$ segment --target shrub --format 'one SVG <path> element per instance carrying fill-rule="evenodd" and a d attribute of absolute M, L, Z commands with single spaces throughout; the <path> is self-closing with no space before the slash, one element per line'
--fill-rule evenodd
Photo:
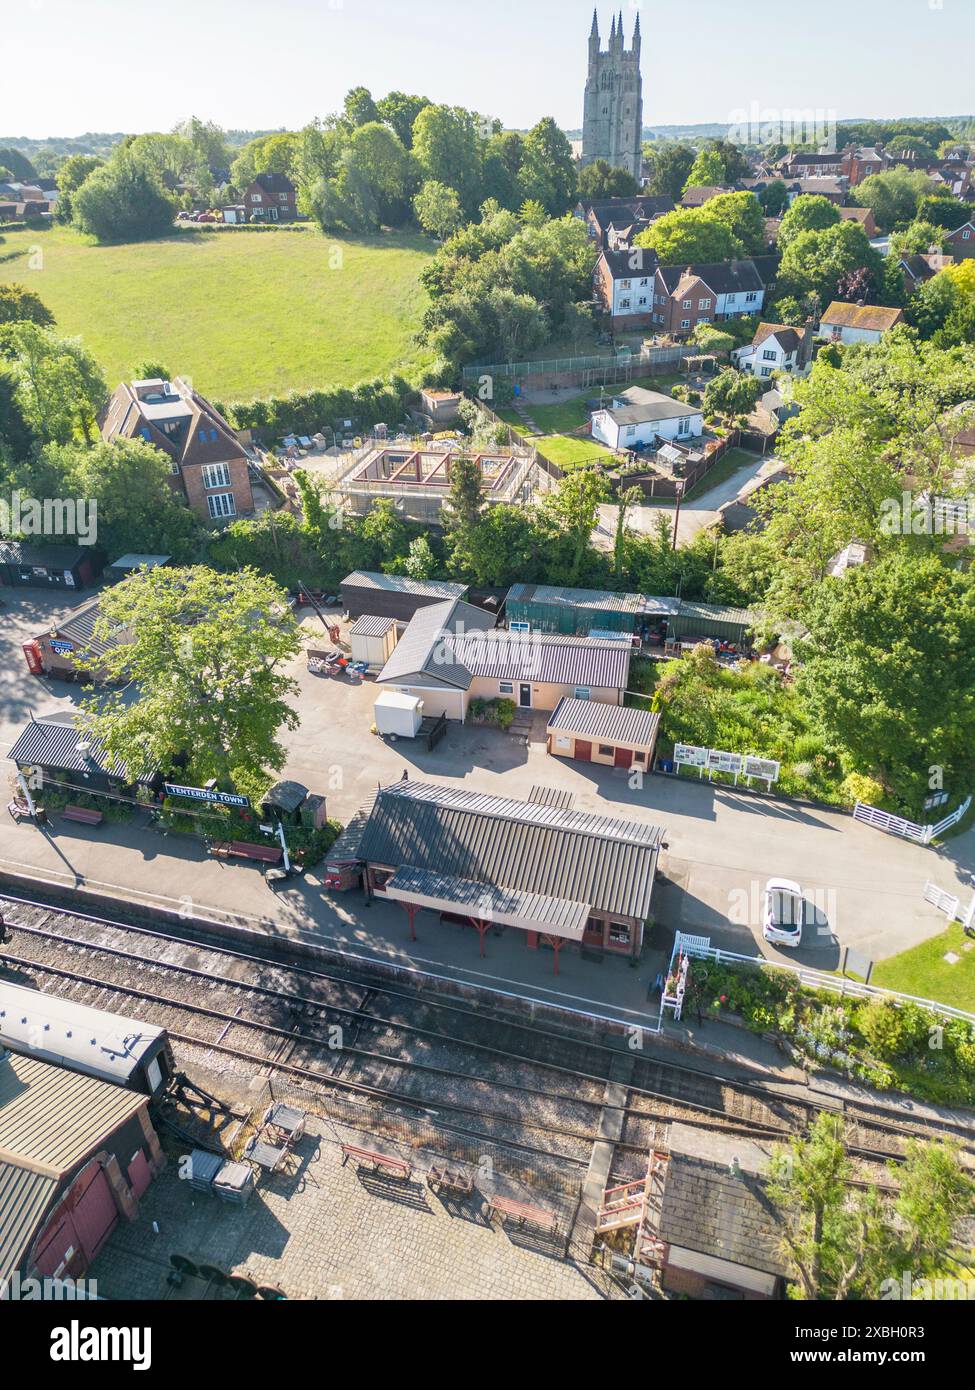
<path fill-rule="evenodd" d="M 863 774 L 857 773 L 851 773 L 845 778 L 839 790 L 844 799 L 851 804 L 859 802 L 869 806 L 879 806 L 883 803 L 885 796 L 885 790 L 879 782 Z"/>
<path fill-rule="evenodd" d="M 516 712 L 516 706 L 513 700 L 501 699 L 496 702 L 496 715 L 498 724 L 501 729 L 506 731 L 512 725 Z"/>

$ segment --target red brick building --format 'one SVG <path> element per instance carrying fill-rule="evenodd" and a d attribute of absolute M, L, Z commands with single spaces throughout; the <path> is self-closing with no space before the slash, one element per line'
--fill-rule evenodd
<path fill-rule="evenodd" d="M 162 450 L 170 458 L 170 485 L 206 520 L 217 524 L 254 512 L 247 457 L 232 428 L 213 406 L 178 377 L 172 383 L 156 379 L 124 383 L 117 388 L 99 422 L 103 439 L 142 439 Z"/>
<path fill-rule="evenodd" d="M 282 222 L 295 220 L 297 216 L 297 190 L 292 181 L 285 175 L 277 173 L 263 173 L 257 175 L 252 183 L 244 192 L 243 201 L 247 211 L 248 221 Z"/>
<path fill-rule="evenodd" d="M 946 248 L 954 257 L 956 261 L 975 257 L 975 223 L 970 221 L 953 231 L 946 234 Z"/>

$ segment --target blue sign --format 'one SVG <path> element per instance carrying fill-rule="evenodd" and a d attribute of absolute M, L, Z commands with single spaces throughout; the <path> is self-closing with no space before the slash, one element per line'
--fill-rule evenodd
<path fill-rule="evenodd" d="M 186 798 L 206 802 L 214 802 L 222 805 L 239 809 L 249 809 L 251 804 L 249 798 L 243 796 L 205 789 L 168 784 L 163 784 L 166 795 Z"/>
<path fill-rule="evenodd" d="M 60 655 L 68 655 L 72 653 L 74 649 L 71 643 L 66 641 L 51 639 L 50 645 L 53 653 Z"/>

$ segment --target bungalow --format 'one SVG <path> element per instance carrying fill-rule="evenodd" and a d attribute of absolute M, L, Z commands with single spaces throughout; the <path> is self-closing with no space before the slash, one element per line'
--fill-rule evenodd
<path fill-rule="evenodd" d="M 163 781 L 156 773 L 133 779 L 123 761 L 109 758 L 100 742 L 84 733 L 70 710 L 51 715 L 31 718 L 7 755 L 22 775 L 38 774 L 47 781 L 70 785 L 79 791 L 92 793 L 105 792 L 118 793 L 140 784 L 154 788 Z"/>
<path fill-rule="evenodd" d="M 243 199 L 250 221 L 279 222 L 296 220 L 297 215 L 297 192 L 295 184 L 283 173 L 260 173 L 245 191 Z"/>
<path fill-rule="evenodd" d="M 522 709 L 552 710 L 567 696 L 621 706 L 629 677 L 631 643 L 617 639 L 591 639 L 495 629 L 493 616 L 460 600 L 447 601 L 418 611 L 376 680 L 381 687 L 423 700 L 425 716 L 465 722 L 472 700 L 512 699 Z"/>
<path fill-rule="evenodd" d="M 119 384 L 99 420 L 102 436 L 107 442 L 117 438 L 141 439 L 159 449 L 170 458 L 170 484 L 205 521 L 224 522 L 255 511 L 247 455 L 230 425 L 217 410 L 187 382 L 177 377 L 172 383 L 157 378 Z"/>
<path fill-rule="evenodd" d="M 739 369 L 761 377 L 770 377 L 776 370 L 802 374 L 808 369 L 812 357 L 813 335 L 811 327 L 797 328 L 779 324 L 761 323 L 751 343 L 732 351 L 732 361 Z"/>
<path fill-rule="evenodd" d="M 661 441 L 689 441 L 703 434 L 703 413 L 702 408 L 689 406 L 664 394 L 642 388 L 632 388 L 614 400 L 612 406 L 595 411 L 592 416 L 592 437 L 613 449 L 628 449 L 643 448 Z"/>
<path fill-rule="evenodd" d="M 902 309 L 889 307 L 834 301 L 822 315 L 819 333 L 834 342 L 849 345 L 861 343 L 876 344 L 892 328 L 906 319 Z"/>
<path fill-rule="evenodd" d="M 945 239 L 946 247 L 953 255 L 956 261 L 975 257 L 975 222 L 969 221 L 956 229 L 947 233 Z"/>

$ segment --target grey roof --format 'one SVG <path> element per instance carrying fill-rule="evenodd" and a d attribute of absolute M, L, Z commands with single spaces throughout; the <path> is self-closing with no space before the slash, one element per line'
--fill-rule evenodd
<path fill-rule="evenodd" d="M 647 248 L 632 248 L 623 250 L 604 250 L 602 256 L 610 270 L 613 281 L 644 278 L 653 279 L 659 262 L 656 252 Z M 640 259 L 635 267 L 633 262 L 638 254 Z"/>
<path fill-rule="evenodd" d="M 566 698 L 562 700 L 549 721 L 548 732 L 564 731 L 623 747 L 651 748 L 656 740 L 660 719 L 657 713 Z"/>
<path fill-rule="evenodd" d="M 81 1066 L 96 1064 L 101 1074 L 110 1073 L 121 1085 L 127 1082 L 142 1060 L 155 1045 L 163 1031 L 160 1026 L 105 1012 L 69 999 L 0 980 L 0 1045 L 18 1053 L 27 1052 L 51 1063 Z"/>
<path fill-rule="evenodd" d="M 570 791 L 542 785 L 536 785 L 531 789 L 528 798 L 529 803 L 556 807 L 560 809 L 571 810 L 575 799 L 574 794 Z"/>
<path fill-rule="evenodd" d="M 627 683 L 632 649 L 629 644 L 617 640 L 601 641 L 588 638 L 532 633 L 514 633 L 496 630 L 447 639 L 446 644 L 472 676 L 509 681 L 531 681 L 547 684 L 571 684 L 621 690 Z"/>
<path fill-rule="evenodd" d="M 508 603 L 537 603 L 551 606 L 592 609 L 638 614 L 642 611 L 643 597 L 636 594 L 529 584 L 516 584 L 509 590 Z"/>
<path fill-rule="evenodd" d="M 349 574 L 342 582 L 341 588 L 351 587 L 380 590 L 440 599 L 461 598 L 467 591 L 467 586 L 445 581 L 417 581 L 401 575 L 389 575 L 376 572 L 360 572 Z"/>
<path fill-rule="evenodd" d="M 172 556 L 166 555 L 132 554 L 127 554 L 114 561 L 110 568 L 115 569 L 127 569 L 152 568 L 167 565 Z"/>
<path fill-rule="evenodd" d="M 95 636 L 95 627 L 101 615 L 100 603 L 96 598 L 74 610 L 62 621 L 54 623 L 50 630 L 57 640 L 66 640 L 71 642 L 78 653 L 90 652 L 96 656 L 101 656 L 108 650 L 118 645 L 124 634 L 117 633 L 104 640 Z"/>
<path fill-rule="evenodd" d="M 379 683 L 407 683 L 410 678 L 421 676 L 426 684 L 468 690 L 473 678 L 471 672 L 459 661 L 448 641 L 455 633 L 472 629 L 476 631 L 495 625 L 495 616 L 457 599 L 422 607 L 413 617 L 378 678 Z"/>
<path fill-rule="evenodd" d="M 396 620 L 389 618 L 376 616 L 364 615 L 356 621 L 350 630 L 350 636 L 373 637 L 385 637 L 390 630 L 396 626 Z"/>
<path fill-rule="evenodd" d="M 148 1103 L 148 1097 L 95 1077 L 85 1075 L 30 1057 L 9 1053 L 0 1063 L 0 1159 L 17 1167 L 28 1167 L 55 1179 L 71 1173 L 74 1168 L 101 1147 L 110 1135 Z"/>
<path fill-rule="evenodd" d="M 0 563 L 66 570 L 71 569 L 92 552 L 90 548 L 49 545 L 33 545 L 25 542 L 11 541 L 0 541 Z"/>
<path fill-rule="evenodd" d="M 782 1232 L 776 1221 L 775 1210 L 765 1196 L 761 1179 L 753 1175 L 731 1176 L 728 1166 L 677 1154 L 671 1156 L 663 1197 L 660 1235 L 668 1243 L 749 1268 L 780 1276 L 787 1275 L 789 1266 L 781 1250 Z"/>
<path fill-rule="evenodd" d="M 662 831 L 655 826 L 475 793 L 431 783 L 406 782 L 379 791 L 361 840 L 359 853 L 363 862 L 393 867 L 408 866 L 502 888 L 589 905 L 594 910 L 644 920 L 648 916 Z"/>
<path fill-rule="evenodd" d="M 686 272 L 704 282 L 716 294 L 762 291 L 766 283 L 761 272 L 761 264 L 769 258 L 750 258 L 714 263 L 669 266 L 660 268 L 659 273 L 669 294 L 675 293 Z"/>
<path fill-rule="evenodd" d="M 262 806 L 268 805 L 287 814 L 292 814 L 298 810 L 308 798 L 309 792 L 307 787 L 295 781 L 282 781 L 271 788 L 263 798 Z"/>
<path fill-rule="evenodd" d="M 639 403 L 619 407 L 609 408 L 604 411 L 616 424 L 632 424 L 698 416 L 702 416 L 702 408 L 698 406 L 691 406 L 660 393 L 647 392 L 644 400 Z"/>
<path fill-rule="evenodd" d="M 735 624 L 739 624 L 744 627 L 751 627 L 756 620 L 756 615 L 749 610 L 726 605 L 712 605 L 690 600 L 681 600 L 679 616 L 683 618 L 692 617 L 699 618 L 703 621 L 714 621 Z"/>
<path fill-rule="evenodd" d="M 8 753 L 8 757 L 20 766 L 35 765 L 67 771 L 88 772 L 95 770 L 110 776 L 125 778 L 127 774 L 126 764 L 116 758 L 110 766 L 102 744 L 84 733 L 75 723 L 70 713 L 33 721 L 28 723 Z M 78 744 L 84 741 L 90 742 L 89 752 L 78 752 Z"/>
<path fill-rule="evenodd" d="M 403 865 L 384 886 L 387 896 L 408 901 L 415 898 L 425 898 L 485 921 L 513 923 L 531 923 L 536 929 L 580 941 L 590 914 L 590 904 L 509 889 Z"/>
<path fill-rule="evenodd" d="M 7 1279 L 23 1264 L 42 1218 L 57 1189 L 57 1179 L 45 1174 L 18 1167 L 14 1164 L 0 1161 L 0 1281 Z"/>

